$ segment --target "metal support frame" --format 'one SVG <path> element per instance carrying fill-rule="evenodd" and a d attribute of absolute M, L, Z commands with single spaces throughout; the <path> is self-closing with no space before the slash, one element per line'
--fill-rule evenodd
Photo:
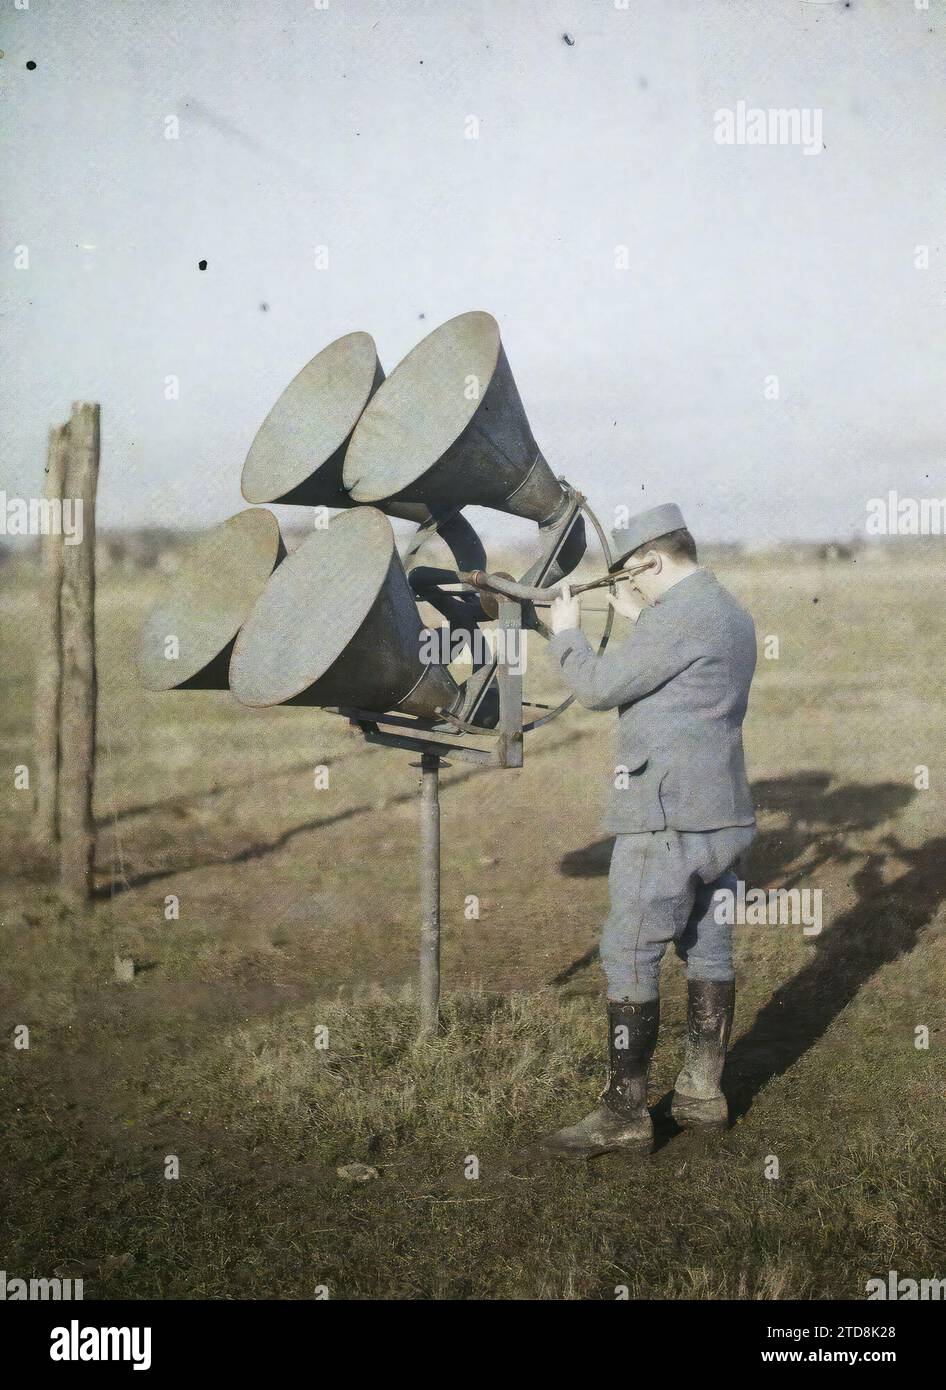
<path fill-rule="evenodd" d="M 446 755 L 486 767 L 518 768 L 523 765 L 523 730 L 539 726 L 571 704 L 571 697 L 542 718 L 523 724 L 522 635 L 522 606 L 519 601 L 497 593 L 497 648 L 491 661 L 469 678 L 475 696 L 457 720 L 448 715 L 438 720 L 344 707 L 337 710 L 359 729 L 367 742 L 420 753 L 421 784 L 419 808 L 419 862 L 421 925 L 419 972 L 419 1036 L 435 1036 L 439 1023 L 441 926 L 440 907 L 440 827 L 439 774 Z M 499 694 L 499 712 L 496 728 L 473 730 L 470 720 L 494 674 Z M 605 534 L 582 498 L 576 494 L 571 501 L 573 519 L 585 510 L 596 528 L 607 562 L 610 558 Z M 567 533 L 562 529 L 543 557 L 538 577 L 546 574 Z M 610 611 L 602 646 L 610 630 Z"/>
<path fill-rule="evenodd" d="M 498 624 L 497 681 L 499 692 L 499 737 L 497 751 L 497 765 L 501 767 L 519 767 L 523 766 L 522 701 L 523 686 L 522 673 L 522 641 L 521 606 L 513 600 L 501 599 L 498 605 Z"/>
<path fill-rule="evenodd" d="M 482 728 L 468 734 L 469 725 L 448 715 L 436 720 L 396 713 L 380 713 L 347 707 L 339 707 L 339 712 L 361 731 L 366 741 L 416 752 L 445 755 L 491 767 L 521 767 L 523 762 L 522 676 L 520 664 L 522 633 L 520 604 L 515 600 L 501 599 L 499 603 L 497 654 L 489 666 L 494 667 L 499 694 L 499 713 L 495 729 Z"/>
<path fill-rule="evenodd" d="M 422 1036 L 435 1035 L 439 1026 L 441 925 L 440 916 L 440 824 L 439 775 L 441 759 L 438 753 L 429 752 L 422 755 L 421 770 L 419 869 L 420 873 L 421 927 L 419 989 L 419 1031 Z"/>
<path fill-rule="evenodd" d="M 499 717 L 496 729 L 483 731 L 477 746 L 432 721 L 398 714 L 382 714 L 354 709 L 339 709 L 362 733 L 367 742 L 414 751 L 420 754 L 421 786 L 419 809 L 419 870 L 421 921 L 419 967 L 419 1036 L 435 1036 L 439 1025 L 441 930 L 440 901 L 440 824 L 439 775 L 445 755 L 491 767 L 521 767 L 523 763 L 521 640 L 521 606 L 516 601 L 504 599 L 499 602 L 496 674 L 499 693 Z"/>
<path fill-rule="evenodd" d="M 522 675 L 520 666 L 521 606 L 511 599 L 499 603 L 499 630 L 502 635 L 497 645 L 497 680 L 499 691 L 499 717 L 496 729 L 484 731 L 492 746 L 475 746 L 427 720 L 397 714 L 383 715 L 351 709 L 340 710 L 362 733 L 367 742 L 420 752 L 421 783 L 419 810 L 419 869 L 421 922 L 419 968 L 419 1036 L 435 1036 L 439 1025 L 441 926 L 440 907 L 440 824 L 439 775 L 445 754 L 486 767 L 521 767 L 523 762 L 522 705 Z"/>

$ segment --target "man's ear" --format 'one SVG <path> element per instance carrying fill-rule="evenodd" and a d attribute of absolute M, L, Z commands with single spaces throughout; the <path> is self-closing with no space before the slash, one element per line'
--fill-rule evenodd
<path fill-rule="evenodd" d="M 660 573 L 663 567 L 663 557 L 659 551 L 654 550 L 646 554 L 646 560 L 650 567 L 650 572 L 655 575 Z"/>

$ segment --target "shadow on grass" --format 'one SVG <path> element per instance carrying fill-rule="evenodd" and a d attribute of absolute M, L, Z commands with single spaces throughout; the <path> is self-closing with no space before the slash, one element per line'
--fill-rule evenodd
<path fill-rule="evenodd" d="M 255 860 L 277 852 L 300 835 L 336 824 L 371 810 L 372 806 L 366 804 L 347 808 L 335 815 L 314 819 L 289 828 L 271 840 L 250 844 L 242 849 L 215 859 L 202 858 L 191 863 L 150 870 L 127 877 L 122 881 L 96 886 L 93 896 L 96 900 L 112 899 L 124 893 L 162 879 L 171 878 L 197 869 L 237 865 Z"/>
<path fill-rule="evenodd" d="M 816 838 L 819 842 L 816 862 L 823 863 L 834 858 L 836 849 L 845 849 L 837 838 L 845 833 L 872 829 L 899 814 L 915 796 L 914 788 L 893 782 L 851 783 L 827 792 L 832 778 L 828 772 L 814 771 L 787 778 L 763 780 L 752 785 L 757 811 L 789 814 L 794 820 L 788 829 L 761 833 L 751 849 L 748 866 L 754 879 L 764 880 L 781 875 Z M 615 837 L 609 835 L 564 855 L 558 866 L 565 877 L 589 878 L 607 875 Z M 807 873 L 812 865 L 808 862 L 803 870 Z"/>
<path fill-rule="evenodd" d="M 900 813 L 915 794 L 912 787 L 890 782 L 845 784 L 830 790 L 830 774 L 814 772 L 759 783 L 754 788 L 758 809 L 786 813 L 792 818 L 788 828 L 762 832 L 748 855 L 747 881 L 790 889 L 827 865 L 861 864 L 852 877 L 858 901 L 815 939 L 813 958 L 759 1012 L 749 1030 L 732 1046 L 727 1063 L 726 1085 L 733 1121 L 745 1116 L 758 1092 L 770 1081 L 786 1072 L 817 1042 L 864 985 L 880 968 L 912 950 L 946 897 L 946 837 L 931 839 L 913 851 L 891 834 L 882 838 L 879 850 L 866 856 L 851 847 L 846 837 L 852 832 L 874 829 Z M 607 873 L 614 838 L 608 837 L 563 857 L 560 867 L 564 875 L 587 878 Z M 597 947 L 567 966 L 550 982 L 559 987 L 597 959 Z M 662 1143 L 670 1137 L 669 1093 L 654 1108 Z M 883 870 L 889 856 L 909 866 L 895 881 L 885 885 Z"/>
<path fill-rule="evenodd" d="M 96 829 L 105 829 L 117 822 L 154 812 L 175 811 L 184 810 L 206 799 L 223 795 L 229 791 L 247 787 L 257 787 L 261 782 L 274 780 L 312 770 L 312 760 L 306 760 L 260 774 L 234 779 L 225 783 L 215 783 L 206 788 L 148 802 L 138 802 L 120 808 L 113 814 L 100 815 L 96 817 Z M 329 765 L 341 759 L 322 759 L 323 763 Z"/>
<path fill-rule="evenodd" d="M 377 810 L 377 803 L 368 802 L 346 808 L 334 815 L 312 819 L 288 828 L 271 839 L 255 842 L 239 850 L 216 857 L 200 857 L 184 863 L 131 874 L 114 883 L 98 885 L 93 892 L 94 900 L 109 900 L 129 891 L 157 881 L 204 868 L 216 868 L 259 860 L 282 849 L 297 837 Z M 120 817 L 150 810 L 173 809 L 214 793 L 203 792 L 154 804 L 150 807 L 132 807 L 118 813 Z M 458 771 L 441 784 L 441 794 L 448 793 L 459 784 L 491 772 L 492 768 L 475 766 Z M 591 731 L 584 731 L 547 744 L 533 752 L 533 757 L 544 757 L 591 736 Z M 398 792 L 386 800 L 387 807 L 417 802 L 417 790 Z M 271 774 L 275 776 L 288 775 L 297 769 L 287 768 Z M 364 756 L 366 750 L 361 749 L 356 756 Z M 244 785 L 239 781 L 230 786 Z"/>
<path fill-rule="evenodd" d="M 907 849 L 892 834 L 882 840 L 883 852 L 871 855 L 852 879 L 858 901 L 815 940 L 815 956 L 760 1010 L 750 1029 L 732 1046 L 727 1063 L 727 1088 L 733 1121 L 745 1115 L 757 1093 L 771 1080 L 787 1071 L 820 1039 L 865 983 L 883 966 L 912 951 L 946 897 L 946 837 L 931 838 L 915 850 Z M 909 867 L 889 885 L 884 884 L 883 869 L 889 854 Z"/>

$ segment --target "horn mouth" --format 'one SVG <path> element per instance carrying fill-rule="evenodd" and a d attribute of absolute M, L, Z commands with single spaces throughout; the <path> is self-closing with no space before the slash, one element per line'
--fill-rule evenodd
<path fill-rule="evenodd" d="M 314 532 L 284 561 L 254 606 L 234 645 L 230 666 L 230 687 L 239 702 L 256 708 L 284 704 L 357 708 L 382 712 L 407 704 L 412 712 L 432 714 L 438 706 L 456 699 L 456 683 L 445 666 L 424 664 L 422 654 L 423 623 L 399 557 L 391 524 L 377 509 L 358 507 L 335 516 L 327 526 Z"/>
<path fill-rule="evenodd" d="M 481 310 L 460 315 L 439 326 L 411 350 L 374 395 L 357 426 L 344 462 L 343 484 L 355 502 L 372 503 L 397 495 L 429 471 L 470 424 L 495 374 L 501 351 L 500 328 L 493 316 Z"/>
<path fill-rule="evenodd" d="M 354 332 L 336 339 L 307 363 L 279 396 L 254 438 L 243 467 L 241 489 L 246 501 L 257 503 L 296 503 L 344 508 L 354 504 L 343 488 L 342 477 L 346 448 L 363 410 L 384 379 L 374 340 L 367 332 Z"/>
<path fill-rule="evenodd" d="M 149 615 L 141 635 L 137 663 L 142 682 L 148 690 L 163 691 L 179 688 L 227 688 L 227 663 L 236 636 L 285 553 L 276 517 L 266 509 L 245 510 L 199 535 L 187 549 L 177 572 L 170 578 L 166 591 Z"/>
<path fill-rule="evenodd" d="M 237 638 L 230 664 L 230 689 L 241 703 L 254 707 L 268 707 L 301 699 L 332 668 L 356 635 L 380 593 L 396 552 L 394 534 L 388 520 L 375 509 L 355 508 L 333 518 L 329 525 L 310 534 L 288 557 L 258 599 Z M 323 703 L 318 698 L 305 703 Z"/>

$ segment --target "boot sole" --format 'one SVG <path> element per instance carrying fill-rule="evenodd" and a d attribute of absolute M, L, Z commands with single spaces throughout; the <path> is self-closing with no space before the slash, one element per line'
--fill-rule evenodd
<path fill-rule="evenodd" d="M 599 1144 L 588 1143 L 586 1146 L 576 1145 L 555 1144 L 551 1135 L 541 1138 L 532 1146 L 533 1150 L 545 1156 L 567 1160 L 594 1158 L 608 1153 L 623 1152 L 636 1154 L 652 1152 L 654 1145 L 653 1133 Z"/>
<path fill-rule="evenodd" d="M 593 1159 L 609 1154 L 621 1153 L 636 1156 L 649 1156 L 653 1150 L 653 1140 L 644 1140 L 583 1149 L 574 1149 L 556 1148 L 539 1144 L 534 1147 L 533 1151 L 537 1156 L 563 1162 L 576 1162 Z"/>
<path fill-rule="evenodd" d="M 687 1098 L 681 1102 L 676 1100 L 671 1103 L 671 1116 L 680 1128 L 697 1128 L 703 1130 L 713 1130 L 724 1131 L 729 1128 L 728 1106 L 723 1112 L 707 1110 L 707 1113 L 701 1115 L 699 1109 L 700 1102 L 698 1098 Z"/>

